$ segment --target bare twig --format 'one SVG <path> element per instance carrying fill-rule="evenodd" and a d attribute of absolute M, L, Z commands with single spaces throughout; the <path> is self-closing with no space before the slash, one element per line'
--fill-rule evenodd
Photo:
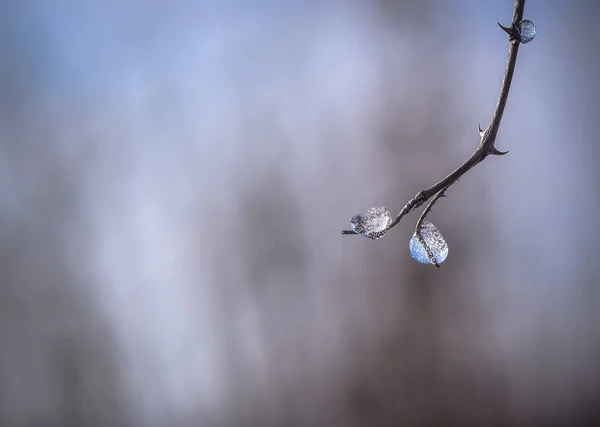
<path fill-rule="evenodd" d="M 418 220 L 416 229 L 417 235 L 423 244 L 420 228 L 425 218 L 437 200 L 443 196 L 445 191 L 466 173 L 490 155 L 503 155 L 507 153 L 498 150 L 495 146 L 496 139 L 508 97 L 516 63 L 521 37 L 520 39 L 519 25 L 523 18 L 525 0 L 515 0 L 511 26 L 507 27 L 497 24 L 509 35 L 509 48 L 508 59 L 504 77 L 495 109 L 491 121 L 484 131 L 479 125 L 480 144 L 476 151 L 458 168 L 433 186 L 418 193 L 409 201 L 390 224 L 385 231 L 387 231 L 397 225 L 405 215 L 421 206 L 425 202 L 434 197 Z M 343 230 L 341 234 L 358 234 L 352 230 Z M 422 245 L 429 250 L 426 244 Z M 428 252 L 428 258 L 432 259 Z M 437 263 L 433 263 L 438 267 Z"/>

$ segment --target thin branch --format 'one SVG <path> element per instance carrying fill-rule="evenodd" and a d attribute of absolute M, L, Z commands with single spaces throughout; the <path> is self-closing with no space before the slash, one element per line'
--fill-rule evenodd
<path fill-rule="evenodd" d="M 498 150 L 495 146 L 496 139 L 508 97 L 516 63 L 520 42 L 519 25 L 523 18 L 525 0 L 515 0 L 511 26 L 507 27 L 497 24 L 509 35 L 509 48 L 508 59 L 502 84 L 496 106 L 490 123 L 483 131 L 479 125 L 479 131 L 481 140 L 478 148 L 462 165 L 430 188 L 420 191 L 408 202 L 387 228 L 385 232 L 396 226 L 405 215 L 421 206 L 425 202 L 434 197 L 421 216 L 417 224 L 417 230 L 437 200 L 444 195 L 444 192 L 460 178 L 490 155 L 502 155 L 507 153 Z M 352 230 L 343 230 L 341 234 L 358 234 Z"/>
<path fill-rule="evenodd" d="M 425 248 L 428 260 L 437 268 L 440 267 L 438 262 L 431 248 L 425 241 L 422 235 L 422 226 L 425 219 L 428 214 L 431 210 L 433 206 L 440 198 L 445 197 L 445 192 L 449 186 L 440 190 L 433 198 L 429 203 L 419 218 L 415 227 L 415 233 L 422 246 Z"/>

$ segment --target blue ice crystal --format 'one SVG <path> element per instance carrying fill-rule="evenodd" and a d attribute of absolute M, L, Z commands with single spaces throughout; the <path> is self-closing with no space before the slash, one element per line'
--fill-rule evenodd
<path fill-rule="evenodd" d="M 536 34 L 536 30 L 535 26 L 532 21 L 528 20 L 522 20 L 519 25 L 520 39 L 521 43 L 524 44 L 528 43 L 533 40 Z"/>
<path fill-rule="evenodd" d="M 436 227 L 430 221 L 424 221 L 421 227 L 421 235 L 425 243 L 429 248 L 434 258 L 438 265 L 444 262 L 447 257 L 449 251 L 448 246 L 442 235 Z M 417 262 L 425 264 L 432 264 L 432 260 L 430 260 L 426 249 L 415 233 L 410 240 L 409 246 L 411 255 Z"/>

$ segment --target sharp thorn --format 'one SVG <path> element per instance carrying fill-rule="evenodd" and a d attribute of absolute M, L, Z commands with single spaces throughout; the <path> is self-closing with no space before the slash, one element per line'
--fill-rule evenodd
<path fill-rule="evenodd" d="M 499 27 L 504 31 L 510 36 L 512 35 L 512 27 L 506 27 L 499 23 L 498 22 Z"/>
<path fill-rule="evenodd" d="M 483 138 L 483 134 L 485 133 L 485 130 L 482 130 L 481 125 L 480 127 L 480 123 L 478 126 L 478 130 L 481 138 L 482 136 Z"/>
<path fill-rule="evenodd" d="M 504 155 L 508 153 L 510 151 L 505 151 L 503 152 L 498 150 L 497 148 L 493 147 L 492 147 L 489 152 L 489 154 L 494 155 Z"/>

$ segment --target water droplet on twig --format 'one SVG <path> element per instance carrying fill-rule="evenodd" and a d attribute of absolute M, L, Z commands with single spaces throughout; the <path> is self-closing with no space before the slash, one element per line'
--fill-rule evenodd
<path fill-rule="evenodd" d="M 522 20 L 519 25 L 520 39 L 521 43 L 524 44 L 528 43 L 533 40 L 536 34 L 536 30 L 535 26 L 532 21 L 528 20 Z"/>
<path fill-rule="evenodd" d="M 383 236 L 388 231 L 388 227 L 392 221 L 391 213 L 384 207 L 374 207 L 361 214 L 354 215 L 350 220 L 350 226 L 353 231 L 357 233 L 373 239 L 377 239 Z"/>
<path fill-rule="evenodd" d="M 424 221 L 420 229 L 423 240 L 422 243 L 415 232 L 409 243 L 410 252 L 413 259 L 420 263 L 427 264 L 434 264 L 433 260 L 439 265 L 446 259 L 449 251 L 448 246 L 442 235 L 436 227 L 430 221 Z M 429 254 L 423 243 L 430 249 Z M 432 255 L 434 259 L 429 259 Z"/>

